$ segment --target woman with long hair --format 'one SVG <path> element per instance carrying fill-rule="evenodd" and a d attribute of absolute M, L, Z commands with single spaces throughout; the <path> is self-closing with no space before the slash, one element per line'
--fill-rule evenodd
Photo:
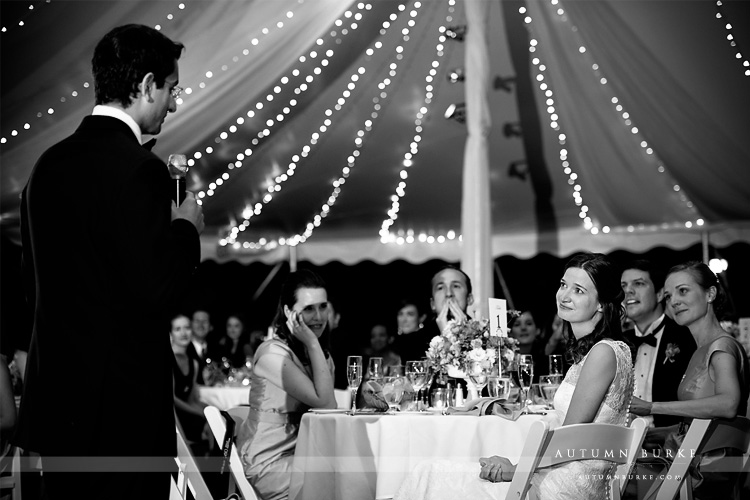
<path fill-rule="evenodd" d="M 573 339 L 567 344 L 568 354 L 573 363 L 554 397 L 555 411 L 546 416 L 552 427 L 591 422 L 628 425 L 628 406 L 633 390 L 633 369 L 630 346 L 623 341 L 620 323 L 622 294 L 620 286 L 620 273 L 604 255 L 587 253 L 574 256 L 566 265 L 556 297 L 558 311 Z M 418 465 L 402 486 L 395 498 L 400 500 L 415 499 L 441 499 L 506 498 L 507 482 L 512 479 L 516 467 L 505 457 L 494 456 L 480 459 L 478 463 L 429 462 Z M 600 460 L 587 460 L 568 463 L 537 472 L 532 478 L 532 488 L 541 500 L 563 499 L 588 500 L 606 498 L 608 487 L 606 476 L 612 463 Z"/>
<path fill-rule="evenodd" d="M 274 321 L 275 335 L 260 345 L 255 354 L 250 384 L 249 414 L 238 430 L 237 444 L 248 479 L 264 500 L 287 499 L 291 476 L 291 468 L 301 416 L 311 407 L 336 408 L 333 380 L 333 363 L 329 354 L 321 343 L 321 337 L 327 332 L 328 302 L 325 282 L 316 274 L 308 269 L 291 273 L 283 285 Z"/>

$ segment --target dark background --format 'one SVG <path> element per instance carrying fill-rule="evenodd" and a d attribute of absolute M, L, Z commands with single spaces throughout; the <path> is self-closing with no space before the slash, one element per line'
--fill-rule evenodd
<path fill-rule="evenodd" d="M 330 297 L 342 317 L 338 333 L 334 337 L 333 351 L 339 356 L 360 351 L 368 341 L 371 325 L 384 322 L 394 333 L 396 328 L 396 315 L 401 299 L 412 298 L 420 301 L 425 312 L 429 312 L 430 280 L 433 274 L 448 262 L 433 260 L 420 264 L 396 261 L 383 265 L 365 261 L 352 266 L 334 262 L 319 266 L 301 261 L 297 267 L 314 269 L 327 281 Z M 259 298 L 252 300 L 256 292 L 275 267 L 260 263 L 245 265 L 235 262 L 221 264 L 206 260 L 199 266 L 195 283 L 182 308 L 188 315 L 196 308 L 206 308 L 211 314 L 215 333 L 223 332 L 226 316 L 239 312 L 246 319 L 246 329 L 267 329 L 274 316 L 281 284 L 289 272 L 289 263 L 283 263 Z M 531 309 L 539 323 L 545 327 L 555 312 L 554 298 L 564 264 L 570 256 L 559 258 L 544 253 L 529 259 L 519 259 L 508 255 L 495 260 L 510 291 L 514 309 Z M 9 355 L 17 348 L 26 349 L 30 335 L 30 312 L 25 301 L 21 276 L 20 247 L 4 237 L 0 249 L 0 350 Z M 750 243 L 742 242 L 721 249 L 711 248 L 710 257 L 726 258 L 730 266 L 720 277 L 731 299 L 727 315 L 731 319 L 750 316 Z M 623 251 L 615 251 L 608 254 L 619 266 L 635 258 L 647 258 L 666 268 L 686 260 L 702 260 L 702 247 L 697 244 L 684 250 L 675 250 L 661 247 L 639 254 Z M 495 297 L 505 298 L 498 277 L 494 275 Z"/>

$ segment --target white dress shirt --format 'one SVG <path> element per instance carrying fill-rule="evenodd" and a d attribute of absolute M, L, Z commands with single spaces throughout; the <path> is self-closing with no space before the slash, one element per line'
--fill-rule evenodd
<path fill-rule="evenodd" d="M 646 343 L 641 344 L 638 348 L 634 362 L 635 380 L 635 388 L 634 395 L 643 400 L 648 401 L 652 401 L 652 392 L 654 368 L 658 350 L 663 332 L 663 328 L 654 334 L 656 341 L 656 346 L 652 346 Z M 660 327 L 666 315 L 662 314 L 641 333 L 637 325 L 634 325 L 635 335 L 641 337 L 651 334 L 655 329 Z M 644 417 L 649 421 L 649 425 L 653 427 L 653 416 Z"/>
<path fill-rule="evenodd" d="M 92 111 L 92 115 L 97 116 L 106 116 L 118 119 L 122 121 L 129 126 L 140 144 L 142 144 L 143 139 L 141 130 L 139 126 L 133 118 L 120 108 L 104 105 L 96 105 Z"/>

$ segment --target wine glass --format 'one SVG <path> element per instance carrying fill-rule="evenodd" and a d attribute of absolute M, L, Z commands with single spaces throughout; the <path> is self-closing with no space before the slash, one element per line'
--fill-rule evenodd
<path fill-rule="evenodd" d="M 521 355 L 518 364 L 518 379 L 519 385 L 522 391 L 522 406 L 521 411 L 525 412 L 529 402 L 529 390 L 533 381 L 534 367 L 532 355 Z"/>
<path fill-rule="evenodd" d="M 554 398 L 557 391 L 560 386 L 562 378 L 562 374 L 554 374 L 540 377 L 540 385 L 545 401 L 550 407 L 554 407 Z"/>
<path fill-rule="evenodd" d="M 477 361 L 468 361 L 465 367 L 467 377 L 476 388 L 478 397 L 481 397 L 482 390 L 488 385 L 489 369 L 484 363 Z"/>
<path fill-rule="evenodd" d="M 421 361 L 406 361 L 406 376 L 413 387 L 417 395 L 417 409 L 421 411 L 421 401 L 418 396 L 421 390 L 427 382 L 428 374 L 426 362 L 419 360 Z"/>
<path fill-rule="evenodd" d="M 383 377 L 383 357 L 370 357 L 368 364 L 368 379 L 373 380 L 377 382 L 381 382 Z"/>
<path fill-rule="evenodd" d="M 362 379 L 363 365 L 362 356 L 348 356 L 347 361 L 347 371 L 348 387 L 352 394 L 352 412 L 356 411 L 356 401 L 357 391 Z"/>
<path fill-rule="evenodd" d="M 389 411 L 394 412 L 398 411 L 402 399 L 404 394 L 404 379 L 399 375 L 394 376 L 386 376 L 383 380 L 384 382 L 382 392 L 383 390 L 383 395 L 389 407 Z"/>

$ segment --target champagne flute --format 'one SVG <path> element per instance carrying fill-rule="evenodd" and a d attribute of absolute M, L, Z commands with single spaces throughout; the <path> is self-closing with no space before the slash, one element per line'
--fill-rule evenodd
<path fill-rule="evenodd" d="M 421 401 L 418 395 L 426 383 L 428 375 L 426 362 L 419 360 L 421 361 L 406 361 L 406 376 L 413 387 L 417 395 L 417 409 L 421 411 Z"/>
<path fill-rule="evenodd" d="M 534 367 L 532 355 L 521 355 L 518 364 L 518 381 L 522 391 L 522 405 L 521 412 L 525 413 L 529 403 L 529 390 L 533 381 Z"/>
<path fill-rule="evenodd" d="M 370 357 L 368 364 L 368 378 L 377 382 L 381 382 L 383 377 L 383 357 Z"/>
<path fill-rule="evenodd" d="M 356 401 L 357 391 L 362 379 L 363 365 L 362 356 L 348 356 L 347 361 L 347 370 L 348 388 L 350 389 L 352 396 L 352 412 L 356 412 Z"/>

